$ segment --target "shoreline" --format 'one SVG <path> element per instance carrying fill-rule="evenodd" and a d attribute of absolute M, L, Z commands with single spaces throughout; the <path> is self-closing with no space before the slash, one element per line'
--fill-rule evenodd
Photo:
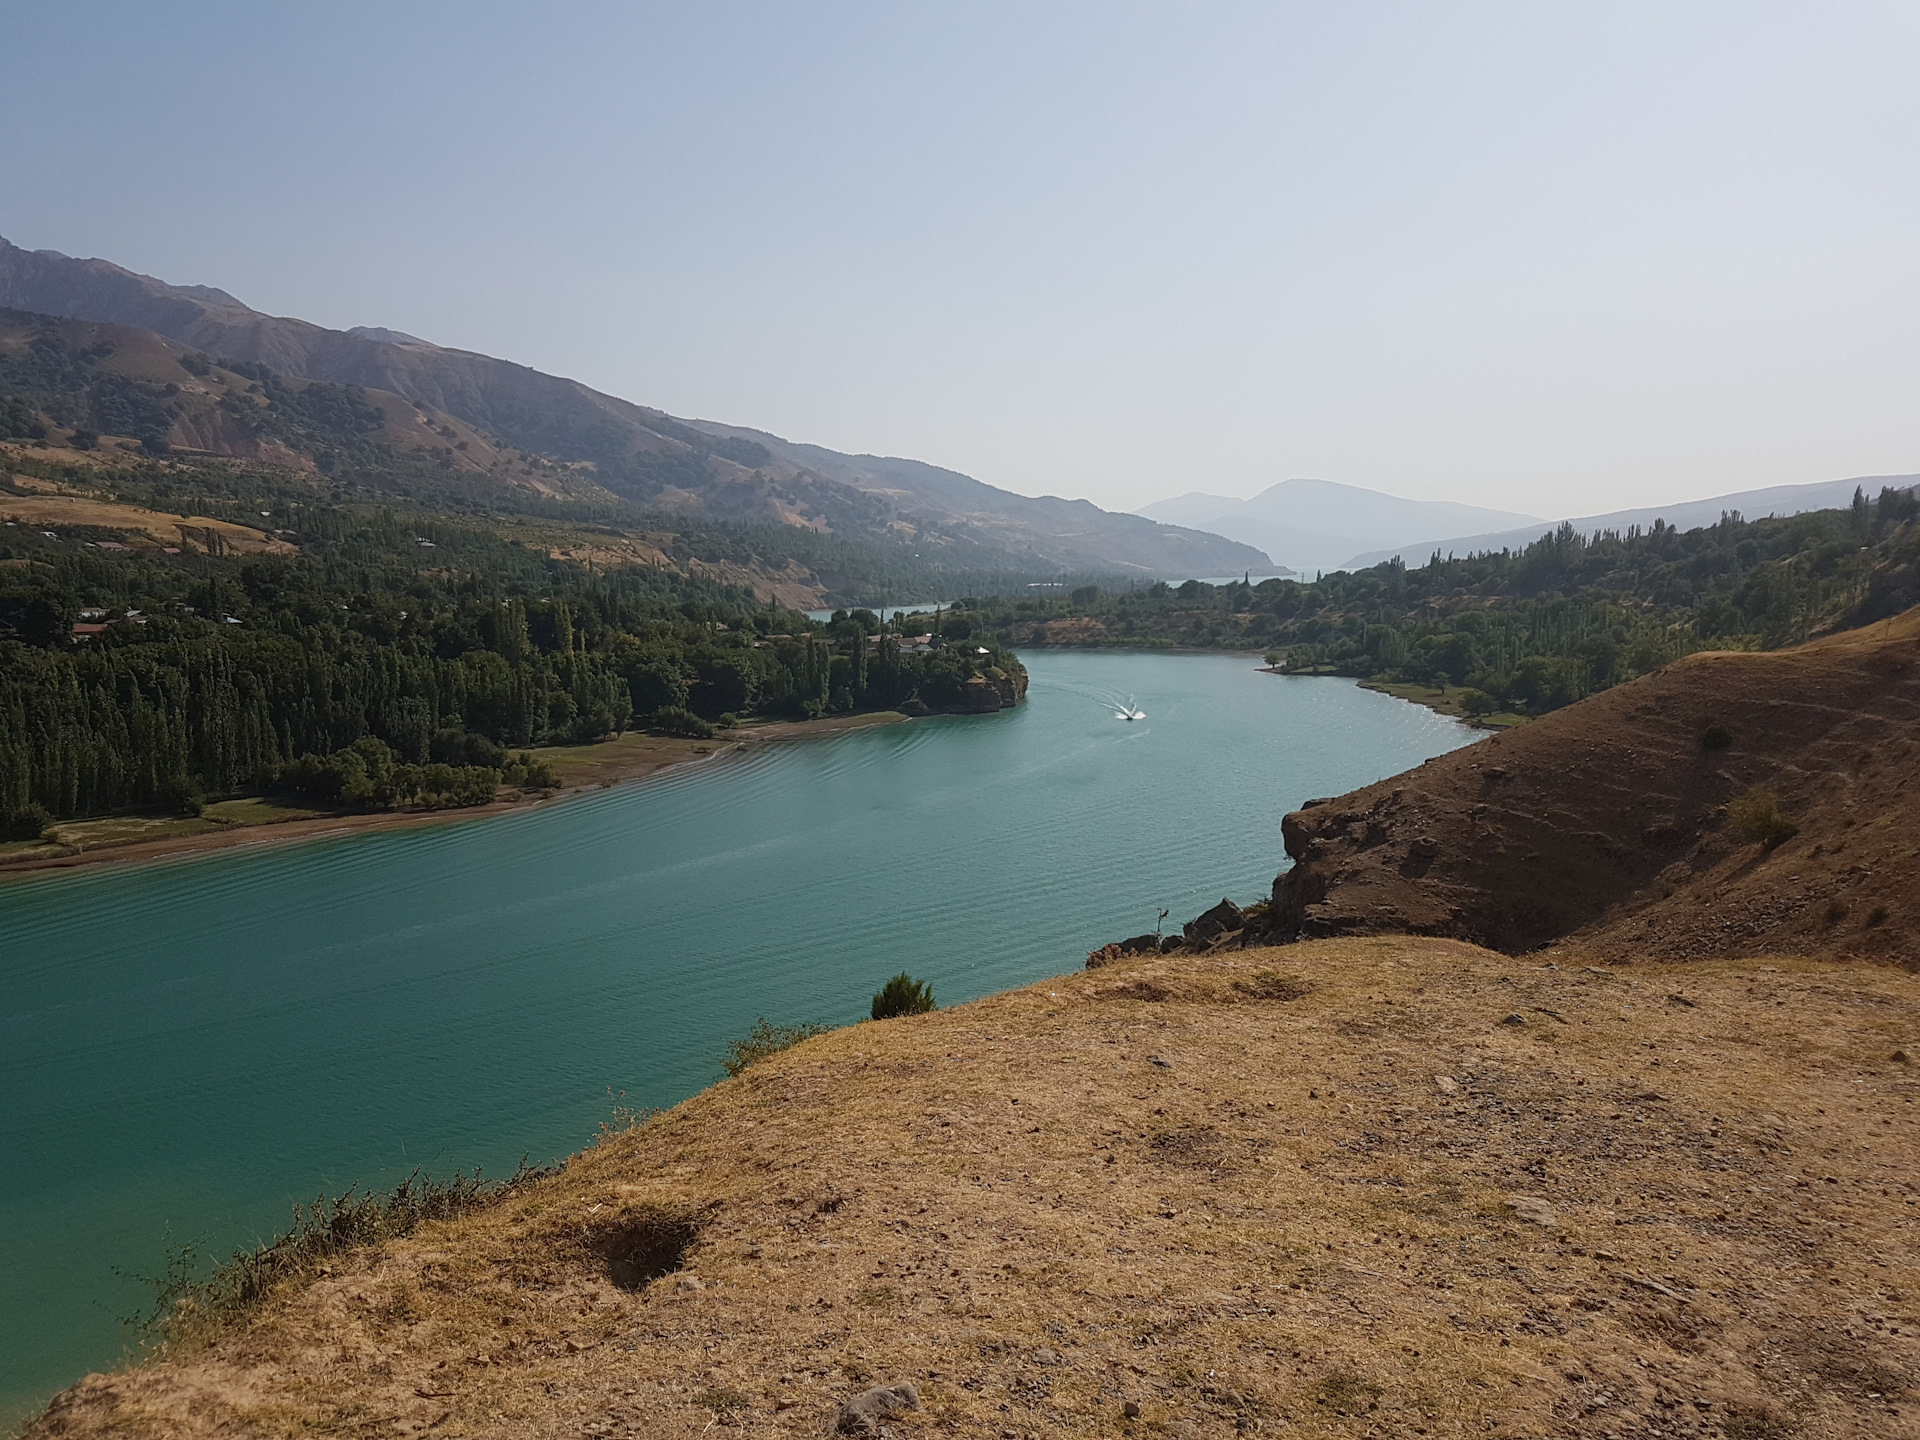
<path fill-rule="evenodd" d="M 745 726 L 709 741 L 656 736 L 636 731 L 590 745 L 546 748 L 532 752 L 553 764 L 564 776 L 562 786 L 548 794 L 493 801 L 485 805 L 424 811 L 383 811 L 333 814 L 234 824 L 223 828 L 0 860 L 0 885 L 12 877 L 111 864 L 136 864 L 259 846 L 288 844 L 351 833 L 367 833 L 480 821 L 542 808 L 671 770 L 709 762 L 765 744 L 824 737 L 909 721 L 912 717 L 893 710 L 801 721 L 775 721 Z"/>

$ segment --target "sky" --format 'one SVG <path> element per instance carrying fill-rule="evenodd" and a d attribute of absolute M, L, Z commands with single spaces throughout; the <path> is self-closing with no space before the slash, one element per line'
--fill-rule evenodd
<path fill-rule="evenodd" d="M 927 459 L 1002 486 L 1127 508 L 1190 490 L 1245 496 L 1297 475 L 1557 517 L 1856 474 L 1920 472 L 1920 7 L 1909 3 L 1221 3 L 936 3 L 298 4 L 0 0 L 0 233 L 19 245 L 105 258 L 172 282 L 219 285 L 257 308 L 336 326 L 375 324 L 526 363 L 649 405 L 847 450 Z"/>

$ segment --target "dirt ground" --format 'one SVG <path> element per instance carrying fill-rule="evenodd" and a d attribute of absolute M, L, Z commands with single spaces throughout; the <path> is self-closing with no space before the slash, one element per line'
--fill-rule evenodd
<path fill-rule="evenodd" d="M 29 495 L 0 494 L 0 518 L 32 527 L 93 527 L 117 530 L 148 539 L 155 545 L 206 548 L 209 532 L 217 534 L 225 548 L 240 554 L 294 554 L 297 547 L 262 531 L 226 521 L 202 517 L 183 517 L 97 497 L 57 493 L 41 493 Z M 22 480 L 14 482 L 27 488 L 36 482 Z"/>
<path fill-rule="evenodd" d="M 344 1262 L 203 1350 L 75 1387 L 28 1430 L 31 1436 L 791 1436 L 826 1434 L 841 1402 L 873 1385 L 912 1382 L 921 1404 L 884 1422 L 895 1437 L 1210 1436 L 1891 1436 L 1920 1434 L 1920 1277 L 1914 1173 L 1920 978 L 1894 967 L 1784 959 L 1600 967 L 1570 948 L 1518 960 L 1442 938 L 1347 938 L 1269 949 L 1129 960 L 923 1017 L 854 1026 L 804 1043 L 581 1155 L 564 1171 L 487 1210 Z"/>

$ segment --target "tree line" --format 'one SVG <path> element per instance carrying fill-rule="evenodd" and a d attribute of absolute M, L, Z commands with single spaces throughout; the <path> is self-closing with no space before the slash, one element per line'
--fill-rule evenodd
<path fill-rule="evenodd" d="M 1153 583 L 1126 590 L 1081 587 L 1057 598 L 972 600 L 948 623 L 1016 645 L 1115 645 L 1233 649 L 1265 653 L 1279 669 L 1478 690 L 1489 708 L 1536 714 L 1553 709 L 1702 649 L 1774 649 L 1829 630 L 1864 624 L 1920 603 L 1920 501 L 1912 490 L 1886 488 L 1874 499 L 1859 491 L 1850 507 L 1753 521 L 1730 512 L 1716 524 L 1683 532 L 1658 520 L 1651 528 L 1586 535 L 1564 524 L 1522 549 L 1430 560 L 1412 568 L 1398 561 L 1305 582 L 1279 578 L 1222 585 Z"/>
<path fill-rule="evenodd" d="M 923 712 L 974 707 L 981 685 L 1009 686 L 1021 667 L 1000 645 L 972 643 L 906 653 L 867 611 L 822 624 L 735 587 L 660 566 L 597 567 L 553 558 L 480 527 L 385 507 L 311 505 L 297 512 L 299 554 L 246 556 L 100 550 L 74 529 L 50 539 L 25 525 L 0 529 L 0 819 L 16 831 L 44 816 L 75 817 L 131 807 L 190 807 L 201 799 L 283 787 L 346 804 L 471 803 L 503 780 L 541 778 L 508 751 L 604 738 L 658 717 L 692 716 L 701 724 L 884 708 Z M 83 609 L 104 611 L 105 631 L 76 639 L 72 630 Z"/>

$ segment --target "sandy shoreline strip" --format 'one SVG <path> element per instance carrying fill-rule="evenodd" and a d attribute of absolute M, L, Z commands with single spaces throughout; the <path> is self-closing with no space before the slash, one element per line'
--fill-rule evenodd
<path fill-rule="evenodd" d="M 706 762 L 772 742 L 829 736 L 909 720 L 902 713 L 887 711 L 800 721 L 767 722 L 720 734 L 710 741 L 678 739 L 635 732 L 592 745 L 545 748 L 531 752 L 550 763 L 561 776 L 562 786 L 549 794 L 457 809 L 336 814 L 230 825 L 217 829 L 148 840 L 0 859 L 0 880 L 9 875 L 110 864 L 130 864 L 233 849 L 285 844 L 340 835 L 470 822 L 552 805 L 624 782 L 652 777 L 669 769 Z"/>

